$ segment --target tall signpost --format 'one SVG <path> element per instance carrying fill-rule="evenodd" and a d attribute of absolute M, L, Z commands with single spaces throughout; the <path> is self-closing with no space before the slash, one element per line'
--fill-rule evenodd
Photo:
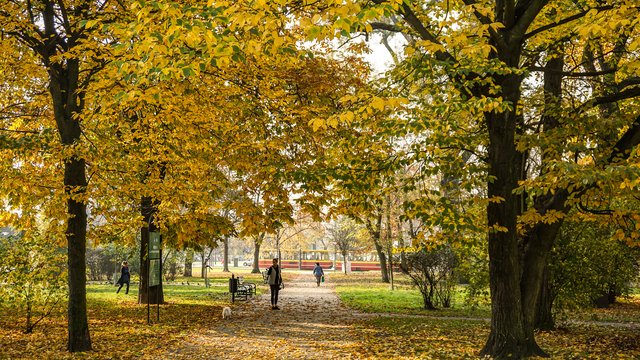
<path fill-rule="evenodd" d="M 150 300 L 149 291 L 150 287 L 161 285 L 162 264 L 161 257 L 161 236 L 160 232 L 149 232 L 148 259 L 149 263 L 148 270 L 147 305 L 148 315 L 148 324 L 150 324 Z M 157 320 L 159 323 L 159 291 L 156 291 L 157 315 Z"/>

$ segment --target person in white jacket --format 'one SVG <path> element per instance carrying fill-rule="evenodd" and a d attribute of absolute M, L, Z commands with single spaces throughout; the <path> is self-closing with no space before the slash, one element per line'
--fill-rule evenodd
<path fill-rule="evenodd" d="M 278 301 L 278 296 L 280 288 L 282 284 L 281 270 L 278 264 L 278 259 L 273 258 L 273 265 L 268 269 L 267 274 L 268 278 L 268 282 L 270 286 L 271 296 L 271 306 L 272 310 L 281 310 L 277 305 Z"/>

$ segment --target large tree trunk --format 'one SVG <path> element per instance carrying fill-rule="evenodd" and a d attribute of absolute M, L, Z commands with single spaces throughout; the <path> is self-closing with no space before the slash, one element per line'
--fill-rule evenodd
<path fill-rule="evenodd" d="M 260 250 L 261 244 L 257 243 L 254 243 L 253 265 L 251 273 L 260 273 L 259 264 L 260 254 Z"/>
<path fill-rule="evenodd" d="M 261 234 L 254 237 L 254 249 L 253 262 L 252 273 L 260 273 L 259 265 L 260 253 L 260 248 L 266 234 L 265 233 L 261 233 Z"/>
<path fill-rule="evenodd" d="M 521 282 L 521 292 L 523 307 L 524 323 L 524 327 L 526 338 L 531 340 L 529 349 L 535 352 L 527 355 L 546 355 L 538 346 L 535 342 L 534 337 L 534 333 L 537 317 L 540 298 L 540 291 L 542 288 L 545 269 L 547 266 L 547 259 L 556 236 L 562 223 L 560 220 L 552 224 L 540 224 L 536 225 L 529 235 L 525 242 L 525 249 L 523 263 L 523 272 Z M 564 205 L 564 201 L 559 201 L 556 203 Z"/>
<path fill-rule="evenodd" d="M 83 101 L 85 88 L 80 88 L 80 61 L 73 55 L 77 48 L 78 39 L 82 34 L 78 28 L 72 33 L 62 30 L 55 25 L 57 21 L 68 21 L 65 5 L 60 1 L 59 10 L 54 7 L 54 2 L 48 1 L 40 4 L 20 3 L 29 12 L 33 27 L 28 28 L 4 29 L 9 31 L 5 35 L 15 37 L 40 56 L 43 65 L 47 72 L 49 80 L 48 90 L 51 96 L 53 111 L 64 154 L 64 192 L 67 199 L 67 214 L 65 236 L 67 241 L 69 298 L 68 303 L 68 351 L 73 352 L 92 350 L 86 308 L 86 238 L 87 218 L 85 197 L 87 184 L 85 160 L 73 154 L 79 152 L 73 148 L 83 149 L 79 144 L 81 135 L 80 116 L 84 106 Z M 83 80 L 89 81 L 91 75 L 87 75 Z"/>
<path fill-rule="evenodd" d="M 546 266 L 543 275 L 543 280 L 541 285 L 540 294 L 538 298 L 537 311 L 534 325 L 536 329 L 543 330 L 551 330 L 555 329 L 555 322 L 552 311 L 553 301 L 554 298 L 550 284 L 548 268 Z"/>
<path fill-rule="evenodd" d="M 149 288 L 148 297 L 147 296 L 147 291 L 149 280 L 149 268 L 150 264 L 148 256 L 149 240 L 149 233 L 157 230 L 157 228 L 153 221 L 150 221 L 155 213 L 157 208 L 157 204 L 154 204 L 154 200 L 150 197 L 142 197 L 141 202 L 141 215 L 142 213 L 144 223 L 150 225 L 141 227 L 140 277 L 138 300 L 139 305 L 148 303 L 153 304 L 160 304 L 164 303 L 162 280 L 159 285 Z M 160 258 L 162 258 L 162 252 L 160 249 Z"/>
<path fill-rule="evenodd" d="M 489 235 L 490 277 L 492 304 L 492 319 L 490 336 L 481 354 L 501 358 L 518 358 L 536 355 L 547 356 L 535 342 L 534 332 L 539 296 L 548 255 L 562 222 L 534 225 L 523 238 L 519 239 L 516 234 L 516 219 L 524 208 L 521 197 L 513 193 L 519 180 L 525 177 L 522 170 L 524 155 L 516 150 L 515 143 L 515 135 L 517 131 L 518 117 L 513 111 L 500 114 L 486 114 L 490 140 L 489 152 L 490 176 L 495 179 L 488 186 L 489 199 L 505 199 L 499 202 L 491 202 L 487 209 L 489 225 L 493 227 Z M 537 197 L 534 204 L 537 211 L 543 215 L 550 210 L 566 211 L 565 203 L 567 192 L 559 189 L 555 194 Z M 501 82 L 505 97 L 512 103 L 518 103 L 521 80 L 514 76 L 507 76 Z M 556 126 L 554 117 L 547 117 L 543 121 L 548 130 Z M 559 86 L 560 78 L 549 79 L 548 88 Z M 562 65 L 562 59 L 549 63 L 557 71 Z M 554 108 L 548 107 L 549 112 L 553 112 Z"/>
<path fill-rule="evenodd" d="M 208 259 L 206 257 L 206 247 L 203 247 L 203 249 L 201 255 L 201 272 L 200 276 L 201 278 L 205 278 L 205 273 L 206 267 L 208 263 Z"/>
<path fill-rule="evenodd" d="M 492 318 L 490 334 L 486 344 L 482 350 L 480 355 L 489 355 L 498 359 L 509 358 L 522 358 L 534 355 L 545 355 L 536 343 L 532 333 L 528 335 L 525 323 L 525 312 L 530 312 L 535 309 L 526 308 L 523 303 L 521 277 L 523 270 L 517 227 L 517 218 L 523 208 L 522 196 L 513 193 L 523 176 L 524 155 L 516 147 L 515 135 L 522 119 L 514 107 L 501 113 L 495 112 L 485 113 L 485 119 L 489 136 L 488 157 L 490 181 L 488 185 L 488 197 L 490 201 L 487 207 L 487 216 L 489 228 L 488 243 Z M 514 74 L 495 76 L 496 83 L 500 85 L 503 99 L 511 104 L 519 104 L 522 78 Z M 507 44 L 495 44 L 497 51 L 497 57 L 507 65 L 517 68 L 519 64 L 521 45 L 517 40 Z M 534 275 L 526 286 L 541 286 L 534 284 L 536 279 Z"/>
<path fill-rule="evenodd" d="M 185 262 L 185 267 L 184 271 L 183 276 L 188 277 L 192 277 L 193 275 L 193 259 L 194 253 L 193 249 L 186 249 Z"/>
<path fill-rule="evenodd" d="M 383 282 L 388 283 L 390 282 L 388 273 L 386 256 L 384 247 L 382 245 L 381 238 L 382 234 L 381 230 L 382 222 L 382 214 L 380 210 L 378 216 L 377 214 L 375 228 L 369 219 L 366 223 L 368 232 L 374 243 L 375 248 L 378 255 L 381 269 L 381 278 Z"/>
<path fill-rule="evenodd" d="M 512 357 L 517 359 L 535 354 L 528 350 L 535 344 L 535 340 L 525 335 L 523 309 L 520 285 L 520 275 L 522 271 L 516 227 L 516 218 L 520 211 L 521 199 L 512 192 L 517 186 L 522 166 L 522 154 L 516 150 L 514 138 L 516 121 L 514 113 L 487 115 L 490 136 L 489 155 L 489 175 L 493 179 L 488 186 L 488 199 L 502 199 L 498 201 L 490 201 L 487 208 L 488 224 L 490 228 L 488 239 L 490 261 L 489 265 L 491 300 L 491 331 L 488 340 L 480 355 L 489 355 L 499 359 Z"/>
<path fill-rule="evenodd" d="M 68 350 L 72 352 L 92 350 L 88 325 L 86 299 L 86 264 L 85 260 L 86 246 L 86 228 L 87 224 L 86 205 L 82 202 L 71 198 L 66 201 L 69 216 L 66 233 L 68 248 L 68 281 L 69 289 L 68 312 Z M 83 192 L 86 185 L 85 170 L 85 162 L 81 159 L 66 160 L 65 167 L 65 187 L 69 195 Z M 83 190 L 78 191 L 79 187 Z"/>
<path fill-rule="evenodd" d="M 67 240 L 69 297 L 68 304 L 68 350 L 72 352 L 87 351 L 92 349 L 88 325 L 86 299 L 86 239 L 87 219 L 86 206 L 84 198 L 87 184 L 85 160 L 74 155 L 64 159 L 64 190 L 67 197 L 67 212 L 68 216 L 65 234 Z M 50 82 L 49 89 L 53 102 L 54 114 L 63 147 L 68 148 L 77 145 L 81 135 L 81 127 L 79 121 L 76 117 L 80 112 L 81 108 L 78 91 L 79 71 L 79 62 L 73 58 L 66 61 L 66 68 L 61 63 L 50 64 L 49 73 Z M 53 16 L 53 9 L 47 9 L 52 11 L 44 17 Z"/>
<path fill-rule="evenodd" d="M 384 249 L 379 240 L 374 240 L 374 245 L 379 258 L 379 261 L 381 269 L 381 280 L 386 283 L 390 283 L 387 265 L 387 260 L 386 255 Z"/>
<path fill-rule="evenodd" d="M 223 242 L 224 247 L 223 251 L 223 272 L 229 272 L 228 264 L 229 262 L 229 237 L 225 235 Z"/>
<path fill-rule="evenodd" d="M 537 224 L 529 231 L 524 243 L 524 265 L 522 281 L 523 305 L 525 310 L 525 330 L 528 336 L 533 337 L 539 320 L 540 311 L 547 310 L 540 308 L 541 302 L 541 292 L 545 284 L 545 277 L 548 256 L 562 224 L 562 219 L 550 224 L 541 223 Z M 545 66 L 544 77 L 544 89 L 545 111 L 542 118 L 542 132 L 548 132 L 554 130 L 559 126 L 559 121 L 557 116 L 560 106 L 562 91 L 562 71 L 564 66 L 563 49 L 560 45 L 555 51 L 557 56 L 551 57 Z M 550 210 L 566 212 L 570 209 L 564 205 L 568 195 L 565 190 L 558 190 L 553 194 L 547 194 L 534 197 L 534 208 L 539 214 L 544 215 Z M 556 159 L 557 155 L 553 154 L 542 153 L 542 163 L 548 163 Z M 551 316 L 550 307 L 546 316 Z M 545 169 L 541 169 L 543 175 Z"/>
<path fill-rule="evenodd" d="M 347 253 L 342 251 L 343 261 L 342 267 L 345 274 L 347 274 Z"/>

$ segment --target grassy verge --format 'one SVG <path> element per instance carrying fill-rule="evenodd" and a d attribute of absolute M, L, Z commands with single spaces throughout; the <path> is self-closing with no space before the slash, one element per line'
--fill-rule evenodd
<path fill-rule="evenodd" d="M 353 273 L 349 275 L 338 273 L 329 275 L 331 282 L 336 284 L 336 291 L 346 305 L 361 312 L 374 313 L 411 314 L 415 315 L 486 318 L 491 317 L 489 299 L 485 299 L 477 304 L 469 304 L 466 295 L 464 287 L 459 286 L 454 294 L 452 308 L 440 308 L 436 310 L 427 310 L 423 308 L 422 296 L 418 290 L 412 286 L 409 279 L 401 274 L 396 274 L 395 290 L 391 291 L 389 283 L 382 283 L 379 273 L 375 272 Z M 640 323 L 640 289 L 633 289 L 629 296 L 619 298 L 616 303 L 605 309 L 592 308 L 565 310 L 557 315 L 557 320 L 561 323 L 567 321 L 591 321 L 625 323 Z"/>
<path fill-rule="evenodd" d="M 464 288 L 460 287 L 456 289 L 450 308 L 440 308 L 436 310 L 428 310 L 424 309 L 422 296 L 420 292 L 412 286 L 408 277 L 400 274 L 395 274 L 394 291 L 390 291 L 390 285 L 381 282 L 377 273 L 370 272 L 366 273 L 354 273 L 347 275 L 335 273 L 330 275 L 331 282 L 336 283 L 336 291 L 345 305 L 360 311 L 370 313 L 388 313 L 411 314 L 438 316 L 469 317 L 490 317 L 490 308 L 488 302 L 483 302 L 479 304 L 469 305 L 466 300 Z"/>

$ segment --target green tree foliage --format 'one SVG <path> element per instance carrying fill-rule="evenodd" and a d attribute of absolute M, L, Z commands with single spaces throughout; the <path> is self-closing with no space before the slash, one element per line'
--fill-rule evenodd
<path fill-rule="evenodd" d="M 355 222 L 346 217 L 339 217 L 327 226 L 327 234 L 337 252 L 339 252 L 342 257 L 343 265 L 343 271 L 347 274 L 347 269 L 346 265 L 348 260 L 349 253 L 358 250 L 360 247 L 359 240 L 357 235 L 358 231 L 358 227 Z"/>
<path fill-rule="evenodd" d="M 615 297 L 628 293 L 633 283 L 640 273 L 640 253 L 637 248 L 633 248 L 614 239 L 615 227 L 602 227 L 595 223 L 565 222 L 552 252 L 549 268 L 551 293 L 557 310 L 594 306 L 597 302 L 602 306 L 615 301 Z"/>
<path fill-rule="evenodd" d="M 113 274 L 116 273 L 119 278 L 120 274 L 121 262 L 128 261 L 131 275 L 139 273 L 138 250 L 136 247 L 128 247 L 118 243 L 110 243 L 96 246 L 89 245 L 87 249 L 87 258 L 88 280 L 99 281 L 107 280 L 108 281 L 113 281 Z"/>
<path fill-rule="evenodd" d="M 163 274 L 167 281 L 175 281 L 176 277 L 184 265 L 184 255 L 181 251 L 171 250 L 164 256 L 163 263 Z"/>
<path fill-rule="evenodd" d="M 60 310 L 63 306 L 67 296 L 65 256 L 64 249 L 57 245 L 57 242 L 45 233 L 41 234 L 36 231 L 29 231 L 18 234 L 0 238 L 0 257 L 2 261 L 0 268 L 0 306 L 4 307 L 6 311 L 15 310 L 26 317 L 23 326 L 25 333 L 31 333 L 35 326 L 55 310 Z"/>
<path fill-rule="evenodd" d="M 489 280 L 488 265 L 489 261 L 488 250 L 486 246 L 486 240 L 481 238 L 480 236 L 476 236 L 475 239 L 468 240 L 464 247 L 459 248 L 460 256 L 459 255 L 460 262 L 458 271 L 460 282 L 466 285 L 466 302 L 472 306 L 477 306 L 482 303 L 489 303 Z"/>

